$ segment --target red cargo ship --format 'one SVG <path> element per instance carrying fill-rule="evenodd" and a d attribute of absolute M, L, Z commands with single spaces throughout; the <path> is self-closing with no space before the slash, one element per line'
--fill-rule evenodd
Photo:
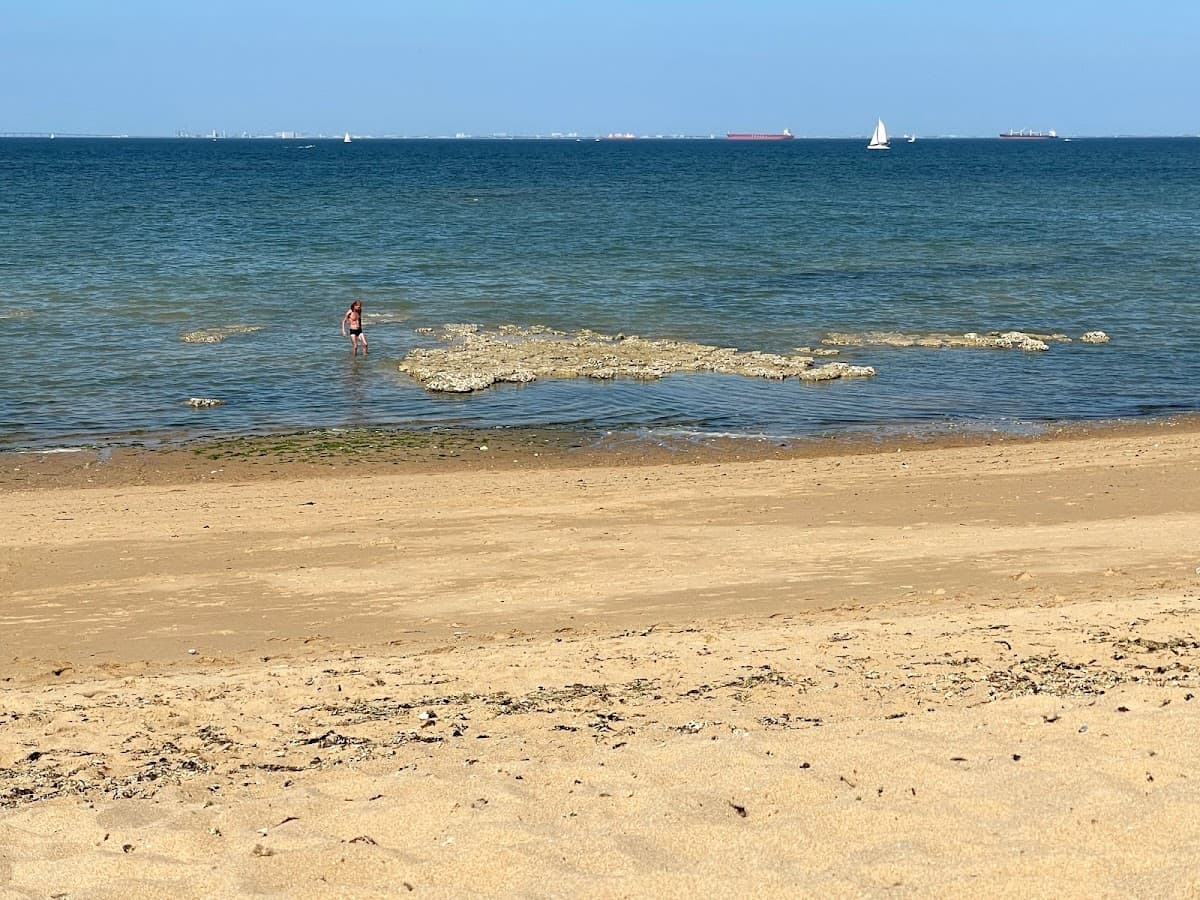
<path fill-rule="evenodd" d="M 790 140 L 794 137 L 790 130 L 786 129 L 780 133 L 726 133 L 727 140 L 752 141 L 763 141 Z"/>

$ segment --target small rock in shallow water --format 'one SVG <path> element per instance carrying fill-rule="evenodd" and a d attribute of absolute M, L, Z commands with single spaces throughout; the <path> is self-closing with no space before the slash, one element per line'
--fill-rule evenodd
<path fill-rule="evenodd" d="M 193 408 L 210 408 L 224 405 L 225 401 L 221 399 L 213 398 L 192 397 L 187 401 L 187 405 Z"/>
<path fill-rule="evenodd" d="M 1084 334 L 1080 338 L 1081 342 L 1097 344 L 1110 342 L 1110 337 L 1103 331 L 1090 331 Z"/>
<path fill-rule="evenodd" d="M 232 335 L 251 333 L 262 330 L 264 326 L 254 325 L 243 325 L 239 324 L 191 331 L 180 335 L 179 340 L 185 343 L 195 343 L 214 344 L 221 343 L 228 337 Z"/>
<path fill-rule="evenodd" d="M 821 342 L 827 345 L 842 346 L 874 346 L 940 348 L 1015 349 L 1029 352 L 1049 350 L 1048 342 L 1069 342 L 1069 338 L 1062 334 L 1043 334 L 1018 331 L 998 332 L 983 333 L 970 332 L 960 335 L 944 333 L 907 333 L 899 332 L 829 333 Z"/>

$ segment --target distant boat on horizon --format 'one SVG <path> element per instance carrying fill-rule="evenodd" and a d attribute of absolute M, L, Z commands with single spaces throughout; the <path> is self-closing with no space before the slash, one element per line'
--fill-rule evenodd
<path fill-rule="evenodd" d="M 998 135 L 1002 139 L 1027 140 L 1060 140 L 1060 136 L 1053 129 L 1046 132 L 1037 132 L 1030 130 L 1010 130 L 1007 132 L 1003 132 Z"/>
<path fill-rule="evenodd" d="M 726 133 L 726 140 L 743 141 L 768 141 L 791 140 L 795 137 L 790 130 L 785 128 L 782 132 L 776 133 Z"/>
<path fill-rule="evenodd" d="M 346 132 L 343 139 L 343 143 L 351 143 L 351 138 L 350 133 Z"/>
<path fill-rule="evenodd" d="M 885 126 L 881 118 L 877 122 L 869 143 L 867 149 L 872 150 L 886 150 L 890 149 L 890 145 Z"/>

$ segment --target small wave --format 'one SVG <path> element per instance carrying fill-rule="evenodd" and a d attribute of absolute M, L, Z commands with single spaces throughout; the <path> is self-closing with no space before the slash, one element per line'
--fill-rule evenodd
<path fill-rule="evenodd" d="M 33 310 L 25 309 L 18 309 L 16 310 L 0 312 L 0 320 L 11 319 L 23 319 L 33 317 Z"/>
<path fill-rule="evenodd" d="M 179 336 L 180 341 L 186 343 L 221 343 L 231 335 L 251 333 L 263 330 L 264 326 L 258 325 L 233 325 L 229 326 L 222 326 L 186 332 Z"/>
<path fill-rule="evenodd" d="M 744 431 L 722 430 L 708 430 L 700 428 L 675 426 L 643 429 L 635 433 L 640 437 L 647 440 L 681 440 L 687 442 L 703 442 L 713 440 L 725 440 L 754 441 L 776 443 L 796 439 L 796 433 L 769 433 L 748 429 Z"/>
<path fill-rule="evenodd" d="M 364 318 L 367 325 L 400 323 L 408 321 L 411 317 L 411 313 L 400 311 L 387 311 L 379 312 L 372 311 L 364 313 Z"/>

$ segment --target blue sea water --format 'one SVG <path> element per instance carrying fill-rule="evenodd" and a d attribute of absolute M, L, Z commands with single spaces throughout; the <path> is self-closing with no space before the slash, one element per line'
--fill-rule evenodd
<path fill-rule="evenodd" d="M 1022 430 L 1054 421 L 1145 417 L 1200 410 L 1200 139 L 1136 139 L 1019 143 L 990 140 L 923 140 L 868 154 L 863 141 L 318 141 L 6 139 L 0 147 L 0 449 L 368 425 L 561 426 L 584 429 L 795 436 L 953 427 Z M 1049 352 L 861 348 L 843 352 L 842 360 L 876 366 L 878 378 L 818 384 L 682 374 L 654 382 L 541 381 L 463 396 L 429 394 L 395 369 L 409 349 L 431 343 L 414 329 L 451 322 L 588 328 L 788 353 L 835 330 L 1109 332 L 1110 345 L 1054 344 Z M 354 296 L 363 299 L 372 354 L 355 362 L 338 328 L 343 311 Z M 185 332 L 236 325 L 262 326 L 218 344 L 183 343 Z M 225 406 L 197 411 L 184 404 L 190 396 L 221 397 Z"/>

